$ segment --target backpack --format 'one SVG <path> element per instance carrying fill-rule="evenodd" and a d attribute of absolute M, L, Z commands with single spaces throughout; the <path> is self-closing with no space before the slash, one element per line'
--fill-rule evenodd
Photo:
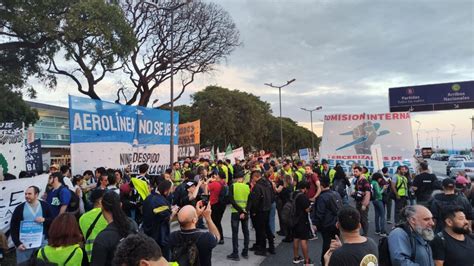
<path fill-rule="evenodd" d="M 389 237 L 385 236 L 379 239 L 378 249 L 379 257 L 378 255 L 379 261 L 379 266 L 392 266 L 389 249 L 388 238 Z M 397 225 L 396 227 L 402 228 L 408 235 L 410 242 L 411 251 L 412 251 L 410 258 L 411 261 L 414 261 L 416 257 L 416 241 L 412 234 L 407 226 L 402 224 L 403 225 Z"/>
<path fill-rule="evenodd" d="M 296 214 L 296 201 L 297 197 L 304 194 L 300 192 L 298 192 L 292 197 L 291 197 L 289 201 L 285 203 L 282 209 L 282 214 L 281 214 L 283 222 L 292 229 L 295 226 L 298 221 L 299 220 L 295 218 Z"/>
<path fill-rule="evenodd" d="M 226 205 L 230 202 L 229 197 L 229 188 L 227 184 L 221 183 L 221 189 L 219 194 L 218 199 L 221 204 L 225 204 Z"/>
<path fill-rule="evenodd" d="M 180 245 L 174 248 L 172 252 L 171 262 L 175 262 L 182 266 L 200 266 L 199 249 L 198 251 L 197 243 L 200 238 L 204 233 L 200 232 L 195 233 L 193 237 L 190 237 L 185 240 L 182 233 L 180 231 L 180 242 L 179 240 Z"/>
<path fill-rule="evenodd" d="M 70 213 L 75 213 L 79 211 L 80 201 L 80 199 L 76 193 L 68 188 L 69 187 L 65 186 L 62 188 L 65 189 L 70 193 L 70 200 L 66 211 Z"/>

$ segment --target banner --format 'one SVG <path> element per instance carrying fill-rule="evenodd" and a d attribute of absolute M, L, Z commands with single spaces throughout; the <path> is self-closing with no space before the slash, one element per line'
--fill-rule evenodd
<path fill-rule="evenodd" d="M 42 140 L 38 139 L 26 145 L 25 151 L 26 155 L 25 159 L 26 163 L 26 171 L 31 174 L 35 175 L 43 172 L 43 162 L 41 150 L 41 141 Z"/>
<path fill-rule="evenodd" d="M 5 233 L 9 230 L 11 217 L 15 208 L 21 203 L 25 202 L 24 192 L 28 187 L 33 185 L 37 186 L 40 190 L 40 199 L 42 195 L 43 195 L 47 185 L 49 174 L 45 174 L 34 177 L 18 179 L 8 181 L 4 181 L 0 182 L 0 231 Z"/>
<path fill-rule="evenodd" d="M 138 166 L 144 163 L 149 164 L 149 175 L 161 174 L 170 164 L 170 145 L 171 127 L 170 112 L 138 106 L 123 105 L 73 96 L 69 96 L 69 110 L 71 149 L 71 157 L 72 173 L 77 174 L 99 167 L 122 169 L 130 165 L 132 173 L 138 173 Z M 178 150 L 178 126 L 179 116 L 176 112 L 174 119 L 174 133 L 175 153 L 173 157 L 177 158 Z"/>
<path fill-rule="evenodd" d="M 388 167 L 391 173 L 395 172 L 397 167 L 404 164 L 413 170 L 413 163 L 414 145 L 410 117 L 410 113 L 393 113 L 371 114 L 361 113 L 363 114 L 341 114 L 325 115 L 323 136 L 320 154 L 321 159 L 327 159 L 331 167 L 340 164 L 346 171 L 350 171 L 352 164 L 356 163 L 367 167 L 370 172 L 374 172 L 374 165 L 373 158 L 371 154 L 371 146 L 375 144 L 380 144 L 383 157 L 383 166 Z"/>
<path fill-rule="evenodd" d="M 188 157 L 192 158 L 196 158 L 199 156 L 200 138 L 200 120 L 196 120 L 196 121 L 185 123 L 179 125 L 179 142 L 178 140 L 179 147 L 178 158 L 183 159 Z"/>
<path fill-rule="evenodd" d="M 233 150 L 233 154 L 231 159 L 232 163 L 235 163 L 235 159 L 244 160 L 245 158 L 244 150 L 243 147 L 239 147 L 239 148 Z"/>
<path fill-rule="evenodd" d="M 9 173 L 15 175 L 17 178 L 20 172 L 20 171 L 24 170 L 25 164 L 25 159 L 24 134 L 23 123 L 19 122 L 0 122 L 0 173 L 4 174 Z"/>

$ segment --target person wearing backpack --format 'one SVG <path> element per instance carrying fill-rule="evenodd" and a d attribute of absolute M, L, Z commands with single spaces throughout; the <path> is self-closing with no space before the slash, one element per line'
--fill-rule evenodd
<path fill-rule="evenodd" d="M 54 218 L 61 214 L 66 212 L 69 204 L 71 200 L 71 193 L 69 189 L 63 184 L 63 176 L 59 171 L 50 175 L 49 177 L 48 184 L 53 188 L 48 192 L 46 201 L 50 204 L 51 208 L 52 216 Z"/>
<path fill-rule="evenodd" d="M 421 205 L 410 205 L 401 210 L 400 216 L 400 223 L 392 230 L 387 238 L 381 238 L 387 240 L 387 247 L 382 250 L 379 244 L 379 250 L 384 251 L 379 253 L 379 258 L 383 260 L 390 259 L 385 263 L 379 265 L 391 265 L 395 266 L 408 265 L 414 265 L 433 266 L 434 264 L 432 251 L 429 242 L 434 239 L 435 234 L 433 230 L 434 224 L 433 217 L 430 211 L 425 207 Z"/>
<path fill-rule="evenodd" d="M 38 250 L 36 257 L 37 259 L 47 263 L 66 266 L 72 266 L 81 265 L 83 260 L 83 252 L 80 246 L 82 240 L 82 236 L 76 219 L 74 215 L 69 213 L 62 213 L 53 220 L 48 232 L 48 245 Z"/>
<path fill-rule="evenodd" d="M 175 262 L 182 266 L 212 266 L 212 250 L 216 247 L 218 242 L 220 239 L 219 231 L 213 222 L 211 216 L 212 212 L 210 204 L 204 206 L 203 201 L 197 201 L 196 208 L 190 205 L 187 205 L 181 208 L 178 213 L 178 220 L 181 230 L 172 232 L 170 235 L 167 243 L 170 248 L 172 254 L 171 258 L 171 262 Z M 208 225 L 209 231 L 195 228 L 200 217 L 203 217 Z"/>
<path fill-rule="evenodd" d="M 90 263 L 92 254 L 94 240 L 101 231 L 107 227 L 107 222 L 102 214 L 101 205 L 102 198 L 105 192 L 104 190 L 94 190 L 91 192 L 90 199 L 94 203 L 94 208 L 89 211 L 85 213 L 80 217 L 79 222 L 80 228 L 85 240 L 84 247 L 88 260 Z"/>
<path fill-rule="evenodd" d="M 385 214 L 385 210 L 383 201 L 383 197 L 384 191 L 389 187 L 385 183 L 383 175 L 377 172 L 372 175 L 371 185 L 373 190 L 373 196 L 372 203 L 374 207 L 375 213 L 375 233 L 381 236 L 387 236 L 385 226 L 386 228 Z"/>
<path fill-rule="evenodd" d="M 311 260 L 308 253 L 308 241 L 312 236 L 311 225 L 307 215 L 311 212 L 311 202 L 306 195 L 307 191 L 310 187 L 309 183 L 303 180 L 297 184 L 297 191 L 295 191 L 293 196 L 294 206 L 294 212 L 292 214 L 292 218 L 294 222 L 292 227 L 293 243 L 293 263 L 296 264 L 303 262 L 306 264 L 312 264 Z M 303 258 L 299 254 L 299 249 L 300 245 L 303 254 Z"/>
<path fill-rule="evenodd" d="M 208 180 L 208 191 L 210 195 L 209 200 L 211 206 L 212 212 L 212 219 L 214 223 L 217 227 L 219 231 L 221 238 L 218 244 L 224 244 L 222 224 L 221 223 L 223 215 L 225 211 L 226 205 L 226 200 L 228 192 L 228 188 L 225 180 L 226 176 L 225 172 L 217 168 L 212 171 L 211 175 L 211 179 Z"/>
<path fill-rule="evenodd" d="M 330 189 L 330 179 L 328 177 L 320 179 L 321 192 L 316 202 L 315 207 L 311 214 L 312 222 L 315 227 L 321 232 L 323 241 L 321 254 L 325 254 L 329 248 L 332 239 L 335 239 L 335 236 L 339 234 L 339 231 L 335 225 L 337 221 L 337 214 L 339 210 L 342 206 L 342 199 L 339 193 Z M 322 265 L 325 265 L 324 256 L 321 256 L 321 261 Z"/>

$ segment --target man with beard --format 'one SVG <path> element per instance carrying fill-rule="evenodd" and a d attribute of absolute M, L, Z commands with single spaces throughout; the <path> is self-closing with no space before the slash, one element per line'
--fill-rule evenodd
<path fill-rule="evenodd" d="M 434 265 L 431 247 L 428 243 L 429 241 L 433 240 L 435 235 L 433 229 L 434 224 L 431 212 L 425 207 L 421 205 L 412 205 L 404 208 L 401 212 L 400 217 L 404 223 L 393 230 L 388 237 L 388 243 L 391 262 L 393 266 L 406 265 L 419 265 L 430 266 Z"/>
<path fill-rule="evenodd" d="M 435 238 L 431 243 L 435 265 L 443 265 L 447 266 L 454 265 L 474 265 L 474 257 L 470 254 L 474 249 L 474 235 L 471 234 L 469 222 L 461 207 L 451 207 L 444 211 L 444 221 L 445 227 L 443 231 L 437 234 Z"/>

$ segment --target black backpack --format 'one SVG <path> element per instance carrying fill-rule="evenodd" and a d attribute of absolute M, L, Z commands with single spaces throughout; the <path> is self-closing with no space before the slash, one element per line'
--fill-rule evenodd
<path fill-rule="evenodd" d="M 66 189 L 70 194 L 70 199 L 66 212 L 72 213 L 76 213 L 79 211 L 80 199 L 76 193 L 68 188 L 67 186 L 63 186 L 62 190 L 63 189 Z"/>
<path fill-rule="evenodd" d="M 180 231 L 180 239 L 179 241 L 180 245 L 174 248 L 172 252 L 171 262 L 177 262 L 181 266 L 200 266 L 199 250 L 197 246 L 197 242 L 204 233 L 202 232 L 197 232 L 192 235 L 194 236 L 188 236 L 186 239 Z"/>
<path fill-rule="evenodd" d="M 295 226 L 298 221 L 299 220 L 295 217 L 296 215 L 296 201 L 297 197 L 304 194 L 300 192 L 295 192 L 295 193 L 284 205 L 282 209 L 282 213 L 281 216 L 284 223 L 291 228 Z"/>
<path fill-rule="evenodd" d="M 227 184 L 221 183 L 220 182 L 221 188 L 218 199 L 221 204 L 225 204 L 226 205 L 230 202 L 229 197 L 229 188 Z"/>
<path fill-rule="evenodd" d="M 389 249 L 388 238 L 386 235 L 385 237 L 381 237 L 379 240 L 378 249 L 379 257 L 378 255 L 379 261 L 379 266 L 392 266 Z M 410 261 L 414 261 L 416 257 L 416 241 L 410 230 L 407 225 L 401 224 L 403 225 L 397 225 L 396 227 L 402 228 L 408 235 L 410 240 L 410 245 L 412 253 L 411 252 Z"/>

